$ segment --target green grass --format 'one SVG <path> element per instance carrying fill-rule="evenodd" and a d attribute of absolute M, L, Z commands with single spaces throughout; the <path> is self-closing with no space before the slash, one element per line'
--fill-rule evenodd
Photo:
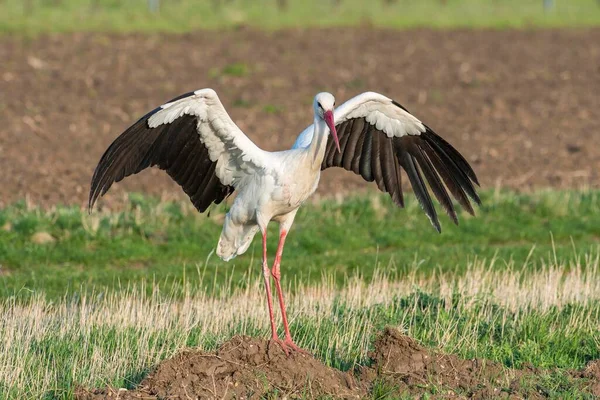
<path fill-rule="evenodd" d="M 525 383 L 552 398 L 590 398 L 581 385 L 574 385 L 569 370 L 582 368 L 591 360 L 600 358 L 598 324 L 600 316 L 600 190 L 544 191 L 526 194 L 484 191 L 476 219 L 460 212 L 460 226 L 454 226 L 442 215 L 443 234 L 436 233 L 412 196 L 408 196 L 406 210 L 396 209 L 385 195 L 362 195 L 338 201 L 330 200 L 304 205 L 288 238 L 282 266 L 284 284 L 293 286 L 288 293 L 292 329 L 298 342 L 328 365 L 345 370 L 368 363 L 367 354 L 375 335 L 386 325 L 396 326 L 422 343 L 466 358 L 478 357 L 498 361 L 508 368 L 521 368 L 525 362 L 548 371 Z M 227 264 L 212 256 L 226 207 L 213 208 L 210 216 L 197 214 L 187 203 L 169 203 L 133 194 L 122 211 L 84 211 L 70 206 L 43 210 L 21 202 L 0 211 L 0 399 L 42 398 L 71 399 L 76 385 L 133 387 L 161 360 L 188 346 L 212 349 L 235 333 L 266 337 L 268 325 L 261 280 L 258 237 L 246 254 Z M 382 382 L 374 387 L 371 398 L 394 398 L 394 387 Z M 38 244 L 31 239 L 37 232 L 49 233 L 55 242 Z M 277 229 L 274 223 L 268 237 L 277 238 Z M 434 395 L 439 388 L 432 386 L 427 389 Z M 268 245 L 273 255 L 275 240 Z"/>
<path fill-rule="evenodd" d="M 284 281 L 318 282 L 324 274 L 336 275 L 338 281 L 358 273 L 370 280 L 376 268 L 401 277 L 407 275 L 416 264 L 421 272 L 450 271 L 460 274 L 474 260 L 495 258 L 498 269 L 511 260 L 518 265 L 531 261 L 526 268 L 536 268 L 540 258 L 556 257 L 558 262 L 570 263 L 580 254 L 600 245 L 600 191 L 562 192 L 547 191 L 529 194 L 487 191 L 482 194 L 483 204 L 474 218 L 461 211 L 459 226 L 454 226 L 445 215 L 441 215 L 442 235 L 434 230 L 412 196 L 408 196 L 406 209 L 397 209 L 385 195 L 371 195 L 349 198 L 340 203 L 332 200 L 303 206 L 288 237 L 283 258 L 282 271 Z M 245 272 L 260 274 L 260 238 L 256 237 L 248 252 L 226 264 L 213 254 L 220 233 L 225 207 L 215 207 L 209 216 L 199 214 L 186 203 L 165 203 L 133 194 L 122 212 L 88 212 L 72 207 L 60 207 L 46 211 L 20 203 L 0 210 L 0 297 L 42 293 L 52 299 L 79 291 L 82 284 L 102 290 L 146 279 L 180 286 L 184 279 L 194 279 L 197 285 L 220 285 L 229 279 L 243 286 Z M 54 243 L 38 244 L 31 240 L 36 232 L 48 232 L 56 239 Z M 270 226 L 268 250 L 274 256 L 278 228 L 273 222 Z M 202 274 L 212 279 L 200 281 Z"/>
<path fill-rule="evenodd" d="M 292 330 L 298 343 L 312 352 L 326 364 L 344 370 L 369 364 L 368 353 L 375 335 L 388 325 L 395 326 L 422 343 L 465 358 L 486 358 L 502 363 L 506 368 L 521 367 L 526 363 L 547 371 L 528 378 L 527 385 L 551 398 L 589 398 L 581 383 L 575 384 L 569 370 L 582 368 L 591 360 L 600 358 L 600 335 L 597 326 L 600 310 L 599 253 L 576 265 L 554 264 L 553 259 L 545 260 L 543 270 L 523 272 L 513 265 L 513 269 L 496 271 L 492 263 L 477 263 L 462 278 L 449 274 L 425 278 L 416 273 L 394 282 L 381 274 L 369 284 L 359 278 L 349 280 L 338 290 L 327 275 L 316 286 L 298 288 L 288 299 Z M 148 298 L 140 285 L 127 289 L 50 301 L 37 296 L 24 303 L 11 299 L 0 300 L 0 332 L 4 345 L 0 350 L 0 399 L 45 398 L 70 399 L 77 385 L 134 388 L 159 361 L 188 346 L 213 350 L 218 344 L 236 334 L 267 337 L 268 326 L 261 279 L 248 279 L 247 290 L 228 287 L 210 295 L 187 284 L 184 295 L 154 285 Z M 395 398 L 394 387 L 382 383 L 373 387 L 372 398 Z M 434 395 L 439 388 L 435 384 L 423 386 Z"/>
<path fill-rule="evenodd" d="M 187 32 L 200 29 L 228 28 L 243 25 L 249 25 L 266 29 L 293 27 L 354 26 L 366 24 L 391 28 L 432 27 L 442 28 L 455 27 L 489 27 L 500 28 L 515 27 L 596 26 L 600 24 L 600 6 L 596 0 L 555 0 L 555 8 L 544 12 L 541 0 L 449 0 L 445 6 L 440 0 L 427 0 L 415 1 L 399 0 L 390 4 L 385 1 L 340 0 L 337 7 L 333 1 L 307 0 L 289 0 L 287 9 L 280 11 L 275 0 L 261 1 L 235 0 L 226 2 L 220 1 L 162 0 L 160 12 L 154 14 L 147 9 L 147 0 L 2 0 L 0 4 L 0 32 L 34 34 L 54 32 L 90 31 L 113 32 Z M 220 7 L 215 7 L 214 3 L 225 3 Z"/>

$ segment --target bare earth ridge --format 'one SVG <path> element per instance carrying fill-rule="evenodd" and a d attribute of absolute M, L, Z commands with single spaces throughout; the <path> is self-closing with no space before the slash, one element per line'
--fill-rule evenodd
<path fill-rule="evenodd" d="M 422 30 L 398 31 L 361 29 L 290 30 L 268 33 L 245 29 L 223 32 L 200 32 L 184 35 L 121 35 L 87 34 L 52 35 L 33 40 L 5 36 L 0 39 L 0 183 L 0 207 L 28 196 L 36 205 L 85 204 L 93 169 L 105 149 L 123 130 L 148 111 L 178 94 L 204 87 L 215 88 L 234 120 L 258 145 L 270 150 L 290 147 L 298 133 L 311 123 L 311 100 L 316 92 L 327 90 L 337 95 L 338 103 L 368 89 L 393 97 L 459 149 L 473 165 L 484 188 L 502 186 L 523 190 L 542 187 L 600 187 L 600 120 L 597 116 L 600 105 L 600 29 L 513 31 L 476 30 L 438 31 Z M 122 198 L 123 189 L 182 198 L 182 192 L 162 171 L 149 170 L 118 185 L 100 205 L 110 206 Z M 328 171 L 323 178 L 319 193 L 325 195 L 371 187 L 348 171 Z"/>

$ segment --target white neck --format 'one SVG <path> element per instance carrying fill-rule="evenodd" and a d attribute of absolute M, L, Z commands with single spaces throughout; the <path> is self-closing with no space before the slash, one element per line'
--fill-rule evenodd
<path fill-rule="evenodd" d="M 312 140 L 310 144 L 307 148 L 307 152 L 310 154 L 313 164 L 320 168 L 325 152 L 328 138 L 329 134 L 329 130 L 324 120 L 316 116 L 315 115 L 314 124 L 314 130 Z"/>

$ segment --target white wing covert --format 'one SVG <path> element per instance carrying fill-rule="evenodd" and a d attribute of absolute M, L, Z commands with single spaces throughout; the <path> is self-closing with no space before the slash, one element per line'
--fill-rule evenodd
<path fill-rule="evenodd" d="M 203 89 L 182 95 L 148 113 L 124 132 L 111 144 L 102 157 L 93 175 L 90 193 L 89 208 L 93 206 L 98 197 L 106 193 L 113 183 L 155 165 L 164 170 L 180 185 L 198 210 L 203 213 L 212 203 L 219 203 L 233 192 L 237 183 L 243 177 L 265 167 L 265 152 L 256 146 L 235 124 L 226 112 L 217 95 L 212 89 Z"/>
<path fill-rule="evenodd" d="M 476 175 L 468 163 L 460 153 L 402 106 L 390 98 L 377 93 L 367 92 L 350 99 L 335 110 L 334 118 L 342 152 L 338 152 L 333 139 L 329 138 L 321 168 L 340 167 L 360 175 L 367 181 L 376 181 L 379 190 L 389 193 L 392 199 L 398 206 L 403 207 L 404 203 L 402 189 L 401 168 L 405 170 L 418 201 L 436 229 L 441 230 L 436 211 L 425 183 L 424 175 L 433 193 L 452 220 L 458 223 L 454 206 L 446 188 L 469 213 L 475 214 L 469 199 L 480 205 L 480 200 L 475 190 L 474 184 L 479 185 Z M 297 140 L 298 146 L 312 139 L 310 126 Z"/>

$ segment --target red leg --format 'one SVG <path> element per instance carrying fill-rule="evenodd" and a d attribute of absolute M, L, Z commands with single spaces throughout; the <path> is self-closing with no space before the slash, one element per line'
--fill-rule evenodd
<path fill-rule="evenodd" d="M 287 354 L 289 350 L 286 347 L 297 351 L 306 352 L 294 343 L 291 336 L 288 323 L 283 295 L 280 282 L 280 266 L 281 258 L 285 241 L 287 235 L 287 231 L 281 230 L 279 242 L 274 264 L 271 273 L 275 281 L 284 327 L 285 335 L 282 345 Z"/>
<path fill-rule="evenodd" d="M 273 310 L 271 289 L 270 284 L 270 274 L 267 257 L 267 243 L 266 230 L 262 234 L 263 246 L 263 263 L 262 265 L 263 269 L 263 273 L 266 290 L 268 306 L 270 320 L 272 332 L 272 340 L 279 341 L 277 334 L 274 317 Z"/>

